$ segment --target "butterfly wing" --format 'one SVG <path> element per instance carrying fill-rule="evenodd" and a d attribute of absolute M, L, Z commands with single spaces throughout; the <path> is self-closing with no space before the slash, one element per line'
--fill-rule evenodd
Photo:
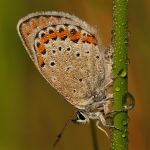
<path fill-rule="evenodd" d="M 76 107 L 83 110 L 85 106 L 91 103 L 95 94 L 99 93 L 101 89 L 104 79 L 103 49 L 99 39 L 98 38 L 95 29 L 91 28 L 87 23 L 74 16 L 65 13 L 59 12 L 43 12 L 39 13 L 35 13 L 31 14 L 24 18 L 19 21 L 17 28 L 18 32 L 27 51 L 33 61 L 40 72 L 49 83 L 60 93 L 64 96 L 66 100 Z"/>

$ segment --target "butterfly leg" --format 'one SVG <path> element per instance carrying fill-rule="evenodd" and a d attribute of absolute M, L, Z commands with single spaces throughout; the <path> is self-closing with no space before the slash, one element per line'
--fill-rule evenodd
<path fill-rule="evenodd" d="M 99 129 L 103 132 L 104 132 L 107 137 L 109 137 L 109 136 L 105 129 L 104 129 L 99 125 L 100 121 L 98 121 L 100 120 L 96 121 L 96 125 L 98 129 Z"/>
<path fill-rule="evenodd" d="M 104 132 L 107 137 L 109 137 L 109 136 L 105 129 L 103 129 L 100 125 L 100 121 L 104 127 L 111 128 L 116 128 L 112 125 L 108 124 L 103 114 L 101 113 L 99 113 L 99 120 L 96 121 L 96 125 L 98 129 L 99 129 L 103 132 Z"/>

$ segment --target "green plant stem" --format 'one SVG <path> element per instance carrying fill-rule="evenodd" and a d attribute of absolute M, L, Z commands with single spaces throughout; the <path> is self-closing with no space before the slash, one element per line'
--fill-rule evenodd
<path fill-rule="evenodd" d="M 124 106 L 125 97 L 127 96 L 128 86 L 127 75 L 127 71 L 128 51 L 128 0 L 113 0 L 113 19 L 112 44 L 114 51 L 114 53 L 113 74 L 115 78 L 113 88 L 114 99 L 113 106 L 113 110 L 119 111 L 117 112 L 113 115 L 113 123 L 115 127 L 115 128 L 112 129 L 112 134 L 111 149 L 114 150 L 127 150 L 128 148 L 128 113 L 124 111 L 120 111 L 123 110 Z"/>
<path fill-rule="evenodd" d="M 99 150 L 98 145 L 97 137 L 96 132 L 95 122 L 92 120 L 91 121 L 91 131 L 93 143 L 93 150 Z"/>

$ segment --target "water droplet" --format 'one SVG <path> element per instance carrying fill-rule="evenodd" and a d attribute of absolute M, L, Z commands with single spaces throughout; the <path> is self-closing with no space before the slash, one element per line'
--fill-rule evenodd
<path fill-rule="evenodd" d="M 122 135 L 123 138 L 126 138 L 127 136 L 127 130 L 125 129 Z"/>
<path fill-rule="evenodd" d="M 124 22 L 120 25 L 124 26 L 126 24 Z"/>
<path fill-rule="evenodd" d="M 127 44 L 128 44 L 128 40 L 125 40 L 124 43 Z"/>
<path fill-rule="evenodd" d="M 127 120 L 123 120 L 123 124 L 125 127 L 128 123 L 128 121 Z"/>
<path fill-rule="evenodd" d="M 127 74 L 126 69 L 123 69 L 123 70 L 120 75 L 120 76 L 124 78 L 125 76 L 126 78 Z"/>
<path fill-rule="evenodd" d="M 119 51 L 119 55 L 121 55 L 121 53 L 123 52 Z"/>
<path fill-rule="evenodd" d="M 125 103 L 124 108 L 127 110 L 133 109 L 133 108 L 135 105 L 135 99 L 132 94 L 128 93 Z"/>
<path fill-rule="evenodd" d="M 120 87 L 116 87 L 115 90 L 115 91 L 119 92 L 117 91 L 120 91 Z"/>
<path fill-rule="evenodd" d="M 126 134 L 122 134 L 122 137 L 125 138 L 126 136 Z"/>

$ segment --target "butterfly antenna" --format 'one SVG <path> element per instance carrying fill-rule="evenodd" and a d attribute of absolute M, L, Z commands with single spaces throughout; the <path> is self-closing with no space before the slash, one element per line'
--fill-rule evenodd
<path fill-rule="evenodd" d="M 67 126 L 68 128 L 68 126 L 71 122 L 72 119 L 71 119 L 67 120 L 67 121 L 61 131 L 57 136 L 55 142 L 54 140 L 53 147 L 55 147 L 57 145 L 61 138 L 66 128 Z"/>

